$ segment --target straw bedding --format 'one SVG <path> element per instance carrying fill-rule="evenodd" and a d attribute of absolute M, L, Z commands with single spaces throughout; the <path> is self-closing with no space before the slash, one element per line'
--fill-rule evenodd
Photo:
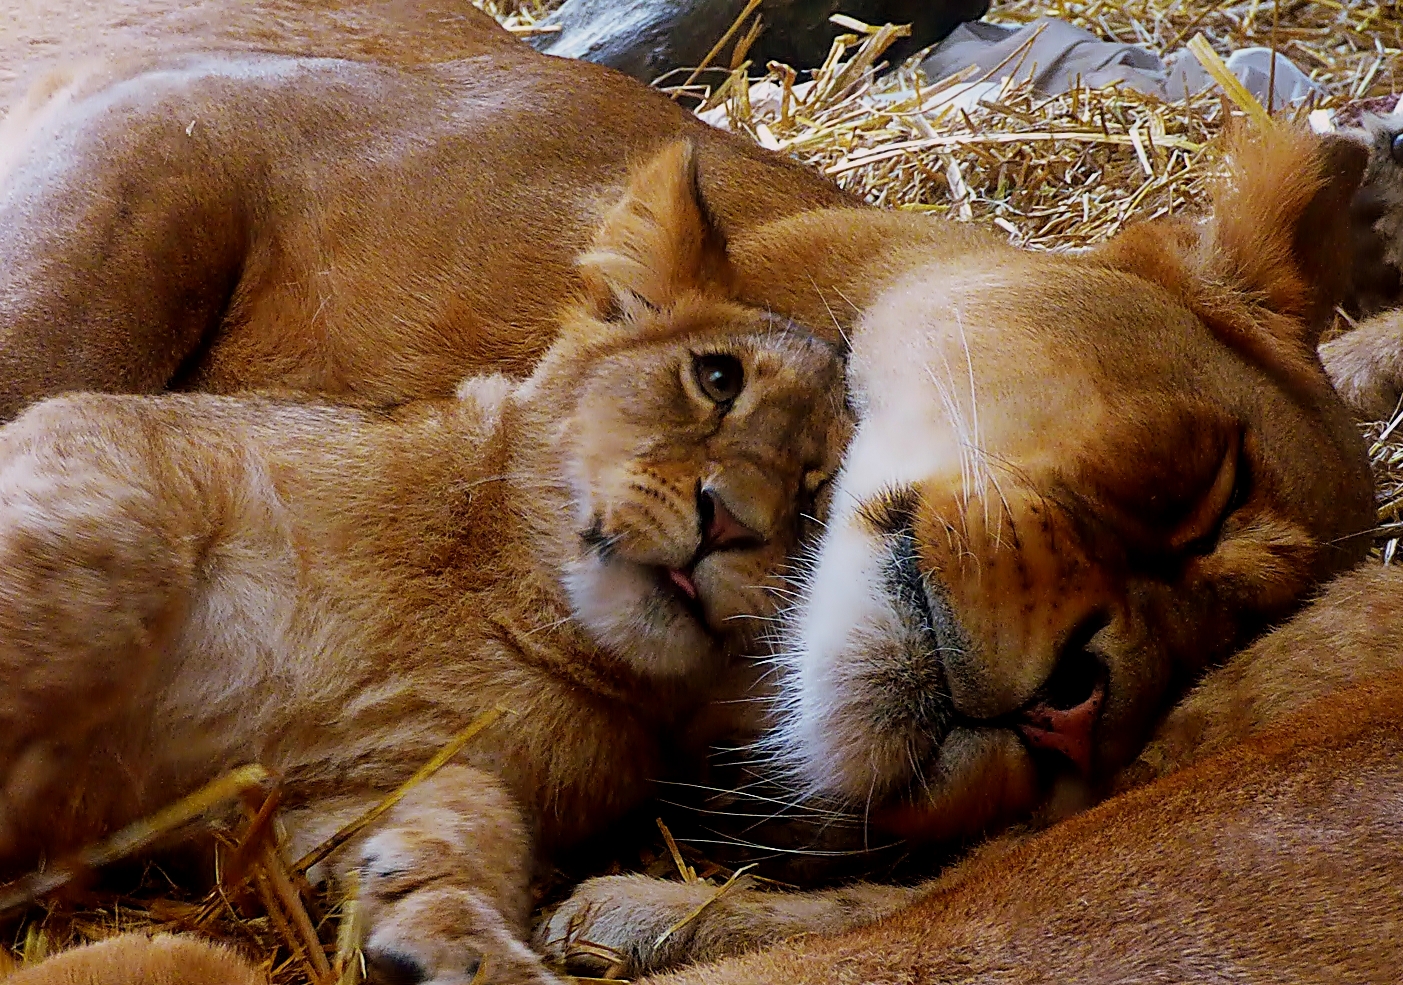
<path fill-rule="evenodd" d="M 960 96 L 961 82 L 999 82 L 997 71 L 988 79 L 928 80 L 909 67 L 875 80 L 871 69 L 897 31 L 850 22 L 824 67 L 800 76 L 781 66 L 753 66 L 745 60 L 749 21 L 720 49 L 709 69 L 673 91 L 760 143 L 803 160 L 876 204 L 994 226 L 1016 244 L 1036 249 L 1077 249 L 1102 241 L 1128 222 L 1199 206 L 1219 162 L 1217 137 L 1227 117 L 1253 110 L 1227 101 L 1217 88 L 1193 99 L 1170 102 L 1122 89 L 1078 89 L 1048 100 L 1021 86 L 995 85 L 976 100 Z M 217 844 L 217 890 L 201 895 L 184 887 L 201 881 L 149 863 L 130 866 L 95 890 L 81 874 L 66 888 L 24 907 L 0 888 L 0 974 L 66 946 L 142 927 L 197 931 L 233 942 L 264 965 L 277 985 L 358 981 L 355 912 L 342 902 L 349 886 L 313 890 L 269 848 L 277 835 L 276 806 L 251 774 L 240 774 L 206 795 L 235 808 L 222 823 L 195 825 Z M 1020 24 L 1044 15 L 1062 18 L 1106 38 L 1145 45 L 1163 55 L 1200 35 L 1221 55 L 1248 45 L 1274 46 L 1327 88 L 1316 109 L 1398 93 L 1395 71 L 1403 44 L 1403 5 L 1362 0 L 1208 3 L 1191 0 L 997 0 L 989 20 Z M 1396 420 L 1363 423 L 1379 483 L 1380 520 L 1375 554 L 1393 563 L 1403 531 L 1403 413 Z M 668 838 L 638 847 L 631 864 L 655 874 L 726 875 Z M 513 31 L 535 33 L 550 0 L 476 0 Z M 108 847 L 110 855 L 189 828 L 188 819 L 172 814 Z M 768 77 L 770 98 L 752 101 L 749 83 Z M 198 815 L 207 804 L 196 801 L 186 813 Z M 795 91 L 797 81 L 812 76 L 812 86 Z"/>

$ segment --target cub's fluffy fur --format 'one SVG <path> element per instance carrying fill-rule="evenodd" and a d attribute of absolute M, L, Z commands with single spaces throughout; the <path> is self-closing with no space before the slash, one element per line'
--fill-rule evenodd
<path fill-rule="evenodd" d="M 729 301 L 726 250 L 699 207 L 691 148 L 679 143 L 641 170 L 583 258 L 588 298 L 565 316 L 559 340 L 527 381 L 473 380 L 456 397 L 376 410 L 206 396 L 59 398 L 32 408 L 0 436 L 0 848 L 12 869 L 146 811 L 239 762 L 254 759 L 283 774 L 296 852 L 379 799 L 482 711 L 499 706 L 509 712 L 449 767 L 418 787 L 341 861 L 360 865 L 370 960 L 387 973 L 465 983 L 484 959 L 495 982 L 549 978 L 523 943 L 532 857 L 604 826 L 644 796 L 687 717 L 731 681 L 805 521 L 846 437 L 841 360 L 834 347 L 764 313 Z"/>

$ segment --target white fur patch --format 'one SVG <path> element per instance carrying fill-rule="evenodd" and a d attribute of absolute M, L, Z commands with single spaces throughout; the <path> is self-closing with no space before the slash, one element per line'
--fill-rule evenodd
<path fill-rule="evenodd" d="M 778 752 L 808 791 L 853 793 L 898 777 L 881 776 L 894 739 L 870 734 L 851 702 L 872 700 L 871 690 L 861 685 L 910 642 L 895 610 L 881 568 L 888 546 L 858 515 L 863 505 L 884 492 L 943 482 L 970 508 L 984 509 L 998 498 L 999 468 L 984 454 L 992 433 L 1002 451 L 1038 439 L 1034 423 L 1065 415 L 1065 397 L 1037 388 L 1009 387 L 1008 377 L 1038 370 L 1051 357 L 1043 340 L 1029 329 L 968 317 L 990 291 L 1014 287 L 1008 274 L 992 270 L 976 278 L 934 267 L 914 273 L 879 299 L 857 324 L 848 380 L 862 415 L 835 482 L 832 511 L 800 600 L 787 617 Z M 999 390 L 979 378 L 980 359 L 1020 368 L 1002 376 Z M 1086 411 L 1095 410 L 1094 389 L 1088 382 Z"/>

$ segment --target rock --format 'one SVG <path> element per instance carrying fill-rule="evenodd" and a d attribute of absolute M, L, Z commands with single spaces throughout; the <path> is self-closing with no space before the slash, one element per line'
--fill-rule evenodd
<path fill-rule="evenodd" d="M 544 23 L 561 27 L 560 33 L 536 36 L 531 43 L 546 53 L 601 62 L 649 83 L 673 68 L 697 66 L 745 7 L 745 0 L 567 0 Z M 833 38 L 842 30 L 829 23 L 830 14 L 842 13 L 871 24 L 912 24 L 912 36 L 893 45 L 884 56 L 892 63 L 947 36 L 958 24 L 979 18 L 988 10 L 989 0 L 764 0 L 759 9 L 765 28 L 748 55 L 758 66 L 774 59 L 800 69 L 818 67 L 828 53 Z M 722 63 L 729 59 L 730 44 L 722 51 Z"/>

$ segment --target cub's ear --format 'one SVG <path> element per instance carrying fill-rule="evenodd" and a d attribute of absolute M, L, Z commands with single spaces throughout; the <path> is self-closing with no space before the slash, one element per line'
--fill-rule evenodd
<path fill-rule="evenodd" d="M 1296 126 L 1274 124 L 1256 130 L 1239 125 L 1229 136 L 1228 173 L 1215 190 L 1211 217 L 1202 225 L 1173 220 L 1130 228 L 1095 253 L 1103 263 L 1137 273 L 1179 295 L 1224 341 L 1269 363 L 1313 361 L 1316 344 L 1351 282 L 1350 205 L 1368 161 L 1368 148 L 1362 142 L 1337 135 L 1319 136 Z"/>
<path fill-rule="evenodd" d="M 699 188 L 695 150 L 690 142 L 680 141 L 669 145 L 632 174 L 625 196 L 610 209 L 595 236 L 591 249 L 577 260 L 586 287 L 588 303 L 594 315 L 603 319 L 628 318 L 646 309 L 662 309 L 688 293 L 730 297 L 733 281 L 724 238 L 709 216 Z"/>

